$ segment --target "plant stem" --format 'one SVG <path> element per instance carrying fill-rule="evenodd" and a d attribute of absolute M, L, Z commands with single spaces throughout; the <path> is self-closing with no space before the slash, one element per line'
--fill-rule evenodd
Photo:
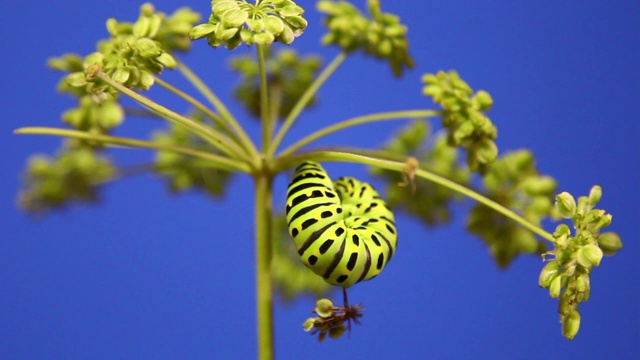
<path fill-rule="evenodd" d="M 234 130 L 238 136 L 241 146 L 251 154 L 257 157 L 257 150 L 255 146 L 240 124 L 230 112 L 223 103 L 215 94 L 189 67 L 178 61 L 177 68 L 200 92 L 218 111 L 222 117 Z"/>
<path fill-rule="evenodd" d="M 344 61 L 348 54 L 341 51 L 313 82 L 296 103 L 282 125 L 273 141 L 270 145 L 266 156 L 272 157 L 274 155 L 287 132 L 305 107 L 317 92 L 322 85 L 335 71 Z"/>
<path fill-rule="evenodd" d="M 274 171 L 279 172 L 295 166 L 305 160 L 324 161 L 347 162 L 359 163 L 401 172 L 405 171 L 406 167 L 406 163 L 381 159 L 344 152 L 330 151 L 315 151 L 277 159 L 274 167 Z M 418 169 L 415 174 L 418 177 L 428 180 L 462 194 L 494 210 L 517 223 L 537 235 L 551 242 L 555 241 L 554 237 L 548 232 L 525 219 L 513 211 L 490 199 L 468 188 L 458 184 L 448 179 L 428 171 L 422 169 Z"/>
<path fill-rule="evenodd" d="M 175 112 L 145 97 L 115 81 L 106 74 L 101 71 L 96 74 L 96 76 L 117 90 L 141 104 L 147 107 L 166 119 L 177 124 L 184 126 L 189 129 L 195 134 L 201 137 L 215 147 L 219 149 L 232 158 L 239 159 L 247 159 L 244 151 L 234 142 L 227 137 L 209 127 L 205 126 Z"/>
<path fill-rule="evenodd" d="M 260 80 L 260 106 L 261 114 L 262 136 L 262 145 L 263 153 L 267 151 L 271 139 L 272 121 L 276 120 L 271 118 L 269 109 L 268 88 L 267 75 L 265 59 L 265 49 L 263 45 L 257 45 Z"/>
<path fill-rule="evenodd" d="M 203 104 L 188 94 L 182 91 L 158 77 L 159 76 L 154 76 L 155 82 L 159 85 L 183 99 L 190 104 L 207 116 L 216 122 L 217 124 L 223 128 L 225 132 L 237 141 L 237 136 L 229 126 L 228 124 L 221 119 L 221 117 Z"/>
<path fill-rule="evenodd" d="M 380 121 L 399 120 L 433 117 L 442 115 L 440 111 L 430 110 L 408 110 L 404 111 L 397 111 L 364 115 L 345 120 L 314 132 L 306 137 L 298 141 L 280 153 L 280 156 L 286 156 L 292 154 L 297 150 L 320 138 L 335 132 L 343 130 L 353 126 Z"/>
<path fill-rule="evenodd" d="M 256 190 L 255 210 L 256 244 L 256 286 L 257 316 L 258 358 L 262 360 L 270 360 L 274 358 L 273 320 L 272 305 L 273 307 L 272 294 L 271 263 L 272 255 L 272 182 L 273 178 L 271 174 L 266 172 L 262 172 L 254 175 Z"/>
<path fill-rule="evenodd" d="M 219 169 L 230 171 L 239 171 L 247 173 L 252 169 L 244 162 L 207 152 L 186 147 L 176 146 L 163 144 L 128 138 L 94 134 L 87 133 L 82 131 L 56 128 L 38 127 L 26 127 L 14 130 L 14 134 L 43 135 L 61 136 L 80 139 L 113 145 L 117 145 L 134 148 L 144 148 L 162 151 L 170 151 L 199 158 L 206 160 Z"/>

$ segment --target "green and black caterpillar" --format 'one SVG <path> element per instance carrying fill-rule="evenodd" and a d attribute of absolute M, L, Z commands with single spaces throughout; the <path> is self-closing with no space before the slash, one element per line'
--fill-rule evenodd
<path fill-rule="evenodd" d="M 379 274 L 395 252 L 397 241 L 397 235 L 393 213 L 373 187 L 368 184 L 349 177 L 340 178 L 333 182 L 320 164 L 313 162 L 304 162 L 296 169 L 294 177 L 288 188 L 286 213 L 289 231 L 294 240 L 298 253 L 306 266 L 325 279 L 329 283 L 347 288 L 358 282 L 371 279 Z"/>

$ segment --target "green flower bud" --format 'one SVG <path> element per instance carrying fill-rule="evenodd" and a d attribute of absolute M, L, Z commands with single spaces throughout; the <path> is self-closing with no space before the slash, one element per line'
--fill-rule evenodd
<path fill-rule="evenodd" d="M 86 86 L 87 82 L 87 80 L 84 73 L 82 72 L 76 72 L 67 76 L 65 80 L 70 86 L 75 87 L 79 87 Z"/>
<path fill-rule="evenodd" d="M 315 311 L 320 317 L 327 318 L 333 316 L 334 312 L 333 311 L 334 306 L 331 300 L 324 298 L 320 299 L 316 302 L 316 306 Z"/>
<path fill-rule="evenodd" d="M 585 292 L 589 292 L 590 290 L 590 279 L 589 274 L 584 273 L 586 274 L 581 274 L 576 280 L 576 282 L 575 287 L 576 291 L 584 293 Z"/>
<path fill-rule="evenodd" d="M 304 331 L 309 332 L 314 327 L 316 320 L 316 318 L 309 318 L 303 323 L 303 327 Z"/>
<path fill-rule="evenodd" d="M 149 58 L 156 57 L 163 53 L 163 51 L 156 42 L 148 38 L 139 38 L 135 43 L 135 48 L 139 51 L 141 56 L 145 58 Z"/>
<path fill-rule="evenodd" d="M 240 9 L 231 9 L 223 13 L 222 18 L 222 23 L 225 28 L 239 27 L 244 24 L 247 20 L 249 16 L 247 12 Z"/>
<path fill-rule="evenodd" d="M 284 26 L 282 31 L 278 34 L 277 40 L 282 43 L 288 45 L 292 43 L 295 39 L 295 35 L 293 31 L 290 27 L 286 26 Z"/>
<path fill-rule="evenodd" d="M 214 32 L 217 26 L 207 23 L 204 24 L 201 24 L 196 26 L 191 29 L 189 33 L 189 37 L 193 40 L 199 39 L 208 35 Z"/>
<path fill-rule="evenodd" d="M 599 202 L 602 196 L 602 188 L 598 185 L 596 185 L 591 188 L 590 193 L 588 198 L 589 200 L 589 205 L 594 206 Z"/>
<path fill-rule="evenodd" d="M 566 224 L 559 224 L 556 228 L 553 234 L 554 237 L 558 238 L 562 236 L 569 236 L 571 235 L 571 231 L 570 227 Z"/>
<path fill-rule="evenodd" d="M 560 214 L 565 218 L 571 218 L 576 212 L 576 203 L 574 197 L 570 193 L 566 192 L 562 192 L 556 196 L 556 201 L 555 205 Z"/>
<path fill-rule="evenodd" d="M 125 67 L 119 67 L 110 75 L 113 80 L 122 84 L 126 83 L 129 78 L 130 74 L 130 71 Z"/>
<path fill-rule="evenodd" d="M 578 333 L 580 326 L 581 317 L 577 309 L 570 313 L 562 318 L 562 330 L 563 334 L 567 339 L 572 340 Z"/>
<path fill-rule="evenodd" d="M 479 90 L 472 99 L 473 102 L 477 109 L 481 111 L 489 111 L 493 104 L 493 100 L 490 94 L 483 90 Z"/>
<path fill-rule="evenodd" d="M 282 19 L 278 17 L 274 16 L 269 16 L 265 18 L 264 19 L 264 24 L 266 31 L 271 33 L 275 35 L 279 35 L 284 30 L 285 26 L 285 25 Z"/>
<path fill-rule="evenodd" d="M 262 33 L 258 33 L 253 36 L 253 41 L 258 44 L 264 45 L 268 45 L 273 43 L 275 41 L 275 37 L 273 34 L 264 32 Z"/>
<path fill-rule="evenodd" d="M 488 164 L 493 162 L 496 160 L 498 153 L 498 149 L 496 145 L 492 140 L 486 138 L 481 140 L 477 145 L 476 157 L 479 162 L 483 164 Z"/>
<path fill-rule="evenodd" d="M 287 5 L 280 10 L 280 14 L 284 17 L 297 16 L 302 15 L 304 11 L 304 9 L 296 5 Z"/>
<path fill-rule="evenodd" d="M 568 296 L 563 296 L 560 300 L 559 302 L 558 313 L 564 316 L 575 310 L 575 306 L 573 300 Z"/>
<path fill-rule="evenodd" d="M 265 30 L 266 26 L 264 19 L 248 19 L 247 21 L 247 25 L 249 29 L 257 33 L 262 32 Z"/>
<path fill-rule="evenodd" d="M 99 110 L 99 114 L 98 118 L 101 126 L 106 129 L 110 129 L 115 127 L 121 124 L 125 116 L 124 111 L 118 103 L 114 102 L 110 102 L 102 105 Z"/>
<path fill-rule="evenodd" d="M 547 263 L 542 270 L 539 276 L 539 286 L 545 288 L 549 288 L 552 281 L 558 276 L 559 264 L 557 260 L 552 260 Z"/>
<path fill-rule="evenodd" d="M 589 200 L 587 196 L 582 196 L 578 198 L 578 203 L 576 211 L 576 213 L 580 215 L 585 216 L 591 208 L 589 204 Z"/>
<path fill-rule="evenodd" d="M 144 17 L 144 16 L 139 18 L 133 26 L 133 32 L 134 36 L 138 37 L 142 37 L 146 36 L 149 30 L 151 22 L 149 17 Z"/>
<path fill-rule="evenodd" d="M 29 158 L 28 162 L 29 174 L 32 176 L 43 176 L 48 174 L 51 169 L 51 165 L 50 160 L 47 156 L 41 155 L 34 155 Z"/>
<path fill-rule="evenodd" d="M 603 256 L 603 252 L 597 245 L 593 244 L 587 244 L 579 249 L 577 253 L 577 259 L 579 264 L 588 269 L 594 266 L 598 266 Z"/>
<path fill-rule="evenodd" d="M 343 335 L 347 328 L 343 325 L 339 325 L 334 327 L 333 327 L 329 330 L 329 334 L 330 338 L 334 339 L 338 339 L 339 338 Z"/>
<path fill-rule="evenodd" d="M 297 32 L 305 29 L 308 25 L 308 24 L 307 20 L 300 16 L 290 16 L 283 19 L 290 25 L 295 29 L 294 33 L 298 33 Z"/>
<path fill-rule="evenodd" d="M 604 214 L 600 219 L 600 220 L 595 226 L 598 230 L 609 226 L 611 224 L 612 220 L 612 215 L 610 214 Z"/>
<path fill-rule="evenodd" d="M 155 59 L 159 62 L 159 63 L 170 69 L 174 68 L 177 64 L 175 58 L 168 53 L 164 52 L 166 53 L 163 53 Z"/>
<path fill-rule="evenodd" d="M 551 297 L 554 298 L 558 298 L 560 295 L 562 287 L 562 276 L 556 276 L 551 282 L 549 288 L 549 292 Z"/>
<path fill-rule="evenodd" d="M 598 240 L 598 244 L 603 253 L 607 255 L 613 255 L 619 251 L 623 246 L 621 239 L 617 233 L 613 232 L 607 232 L 599 235 Z"/>
<path fill-rule="evenodd" d="M 140 89 L 147 90 L 154 84 L 155 80 L 154 76 L 150 73 L 146 71 L 140 71 L 140 79 L 138 85 L 137 85 Z"/>
<path fill-rule="evenodd" d="M 557 186 L 556 181 L 552 177 L 548 176 L 538 176 L 536 177 L 530 177 L 525 180 L 523 185 L 524 191 L 528 194 L 533 196 L 538 195 L 544 195 L 549 194 L 554 192 Z"/>

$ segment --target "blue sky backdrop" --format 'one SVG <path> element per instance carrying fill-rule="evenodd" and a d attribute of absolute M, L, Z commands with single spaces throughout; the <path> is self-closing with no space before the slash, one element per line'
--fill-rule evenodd
<path fill-rule="evenodd" d="M 561 190 L 584 196 L 595 183 L 605 189 L 601 206 L 614 215 L 611 229 L 621 235 L 625 246 L 616 257 L 605 259 L 592 275 L 592 298 L 581 307 L 582 327 L 576 339 L 568 342 L 561 335 L 556 303 L 536 283 L 542 263 L 537 257 L 518 258 L 507 271 L 498 270 L 480 240 L 463 232 L 464 211 L 459 209 L 451 226 L 431 231 L 406 216 L 398 216 L 399 250 L 380 278 L 355 286 L 349 296 L 369 310 L 349 338 L 319 344 L 300 327 L 313 305 L 313 298 L 303 298 L 291 303 L 275 302 L 276 352 L 280 359 L 419 359 L 518 359 L 640 359 L 640 269 L 638 237 L 638 214 L 640 175 L 640 5 L 639 1 L 382 1 L 384 9 L 399 14 L 410 29 L 409 37 L 416 68 L 397 81 L 385 64 L 356 55 L 346 62 L 320 92 L 320 106 L 304 114 L 284 142 L 288 145 L 301 135 L 348 117 L 379 111 L 434 107 L 421 93 L 421 74 L 455 68 L 473 88 L 491 92 L 496 104 L 489 114 L 500 130 L 497 143 L 502 152 L 522 148 L 533 149 L 540 172 L 556 177 Z M 89 1 L 45 1 L 25 0 L 0 2 L 0 22 L 3 119 L 0 126 L 3 172 L 0 188 L 0 359 L 250 359 L 256 356 L 252 208 L 252 180 L 237 176 L 224 200 L 213 202 L 197 193 L 170 197 L 163 182 L 152 175 L 129 178 L 104 187 L 101 206 L 81 206 L 37 220 L 16 209 L 15 200 L 26 158 L 35 152 L 54 153 L 61 139 L 12 135 L 13 128 L 30 125 L 61 126 L 58 115 L 73 104 L 71 100 L 56 94 L 55 87 L 60 75 L 44 68 L 47 57 L 70 51 L 83 54 L 93 51 L 95 40 L 106 36 L 104 21 L 110 17 L 134 21 L 141 3 L 122 0 Z M 253 49 L 213 50 L 199 41 L 185 60 L 229 103 L 235 78 L 226 68 L 229 55 L 252 53 Z M 395 122 L 372 125 L 324 139 L 321 145 L 348 144 L 365 147 L 378 147 L 399 124 Z M 318 46 L 324 30 L 311 0 L 298 3 L 308 8 L 309 29 L 293 46 L 301 53 L 320 52 L 328 62 L 337 51 Z M 136 118 L 116 130 L 119 135 L 144 137 L 160 123 Z M 210 1 L 156 0 L 157 8 L 168 13 L 185 4 L 206 15 Z M 148 162 L 149 151 L 116 149 L 112 153 L 119 163 L 132 164 Z M 328 164 L 331 174 L 367 177 L 366 167 Z M 150 96 L 181 112 L 187 105 L 158 90 Z M 279 177 L 275 189 L 276 206 L 283 208 L 286 178 Z M 175 74 L 167 73 L 168 79 L 187 89 L 188 85 Z M 233 104 L 232 111 L 244 117 L 243 111 Z M 253 136 L 259 130 L 251 123 Z"/>

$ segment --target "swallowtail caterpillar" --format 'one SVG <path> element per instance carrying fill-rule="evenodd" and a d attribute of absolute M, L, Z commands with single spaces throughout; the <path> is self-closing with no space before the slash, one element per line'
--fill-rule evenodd
<path fill-rule="evenodd" d="M 288 188 L 286 213 L 289 230 L 298 252 L 304 264 L 329 283 L 347 288 L 361 281 L 372 279 L 380 273 L 394 254 L 397 242 L 397 235 L 393 213 L 371 185 L 346 176 L 333 181 L 319 163 L 309 161 L 299 165 Z"/>

